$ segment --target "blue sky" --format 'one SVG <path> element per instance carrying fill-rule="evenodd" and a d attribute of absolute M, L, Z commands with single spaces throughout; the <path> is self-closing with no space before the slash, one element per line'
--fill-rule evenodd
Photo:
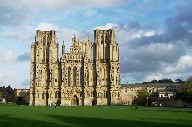
<path fill-rule="evenodd" d="M 93 29 L 108 29 L 112 28 L 116 30 L 116 39 L 120 45 L 121 73 L 121 82 L 124 83 L 128 82 L 131 83 L 149 81 L 155 79 L 170 78 L 174 80 L 178 78 L 185 80 L 192 75 L 192 13 L 190 9 L 191 0 L 101 0 L 103 1 L 95 0 L 33 0 L 29 1 L 25 0 L 0 0 L 0 58 L 0 86 L 6 86 L 10 85 L 14 88 L 29 88 L 30 70 L 30 46 L 34 39 L 36 30 L 49 30 L 53 29 L 57 31 L 57 39 L 61 49 L 62 41 L 65 41 L 66 46 L 68 49 L 71 44 L 71 39 L 74 34 L 81 39 L 91 36 L 91 41 L 93 41 Z"/>

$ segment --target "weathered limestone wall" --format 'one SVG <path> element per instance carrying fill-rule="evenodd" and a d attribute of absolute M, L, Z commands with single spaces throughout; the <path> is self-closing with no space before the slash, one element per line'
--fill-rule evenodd
<path fill-rule="evenodd" d="M 120 94 L 120 72 L 119 51 L 119 47 L 115 39 L 115 31 L 112 29 L 108 30 L 94 30 L 94 42 L 91 46 L 90 38 L 88 36 L 87 40 L 77 40 L 75 36 L 72 39 L 72 45 L 69 52 L 65 52 L 65 46 L 63 41 L 62 50 L 62 57 L 58 61 L 58 45 L 56 41 L 56 32 L 52 30 L 53 31 L 37 31 L 36 33 L 35 42 L 31 46 L 31 69 L 30 76 L 31 74 L 30 93 L 30 105 L 47 105 L 51 103 L 57 103 L 61 105 L 72 105 L 70 106 L 79 105 L 106 105 L 115 104 L 119 103 Z"/>
<path fill-rule="evenodd" d="M 31 79 L 30 88 L 30 105 L 35 105 L 39 106 L 42 105 L 48 105 L 49 103 L 56 102 L 59 100 L 59 92 L 60 94 L 59 85 L 59 70 L 58 51 L 58 45 L 56 42 L 56 32 L 52 30 L 53 31 L 42 31 L 38 30 L 36 33 L 35 42 L 32 44 L 31 49 L 31 71 L 30 75 Z M 53 94 L 54 96 L 51 95 Z"/>
<path fill-rule="evenodd" d="M 119 47 L 116 41 L 115 40 L 115 31 L 112 29 L 108 30 L 95 30 L 94 33 L 94 41 L 95 41 L 93 45 L 93 62 L 96 64 L 92 67 L 95 67 L 97 78 L 96 76 L 97 92 L 97 96 L 99 96 L 97 99 L 97 104 L 99 105 L 103 105 L 118 104 L 119 102 L 120 94 L 111 94 L 114 93 L 120 93 L 120 70 L 119 51 Z"/>

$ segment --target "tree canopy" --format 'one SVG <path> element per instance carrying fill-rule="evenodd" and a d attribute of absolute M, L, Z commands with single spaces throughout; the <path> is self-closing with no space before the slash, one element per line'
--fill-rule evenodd
<path fill-rule="evenodd" d="M 163 79 L 157 80 L 155 79 L 150 82 L 143 82 L 142 84 L 155 83 L 175 83 L 171 80 L 173 79 L 164 78 Z M 177 81 L 183 81 L 181 80 L 177 79 L 179 80 Z"/>
<path fill-rule="evenodd" d="M 182 83 L 181 82 L 181 86 L 180 90 L 177 91 L 176 98 L 180 98 L 184 100 L 184 101 L 191 102 L 192 102 L 192 77 L 190 77 L 187 79 L 188 80 Z"/>

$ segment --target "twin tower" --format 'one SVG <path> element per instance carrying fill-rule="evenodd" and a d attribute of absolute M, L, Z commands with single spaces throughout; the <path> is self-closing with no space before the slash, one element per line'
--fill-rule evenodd
<path fill-rule="evenodd" d="M 65 52 L 65 44 L 62 45 L 62 56 L 59 60 L 58 56 L 59 46 L 56 40 L 56 31 L 42 31 L 38 30 L 36 31 L 35 42 L 31 46 L 31 53 L 30 86 L 30 105 L 39 106 L 44 106 L 48 105 L 52 103 L 57 103 L 62 106 L 95 105 L 115 105 L 119 104 L 121 100 L 120 97 L 120 69 L 119 48 L 118 44 L 115 39 L 115 32 L 113 28 L 108 30 L 94 30 L 94 42 L 91 44 L 89 37 L 84 41 L 77 40 L 75 36 L 72 39 L 72 45 L 69 52 Z"/>

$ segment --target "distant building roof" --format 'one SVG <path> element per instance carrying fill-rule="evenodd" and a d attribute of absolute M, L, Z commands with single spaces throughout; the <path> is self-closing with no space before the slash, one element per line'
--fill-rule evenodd
<path fill-rule="evenodd" d="M 121 87 L 178 87 L 181 85 L 178 83 L 170 83 L 172 84 L 168 83 L 155 83 L 141 84 L 137 83 L 139 84 L 121 84 Z"/>
<path fill-rule="evenodd" d="M 174 92 L 174 93 L 178 90 L 176 89 L 161 89 L 163 90 L 158 90 L 158 92 Z"/>

